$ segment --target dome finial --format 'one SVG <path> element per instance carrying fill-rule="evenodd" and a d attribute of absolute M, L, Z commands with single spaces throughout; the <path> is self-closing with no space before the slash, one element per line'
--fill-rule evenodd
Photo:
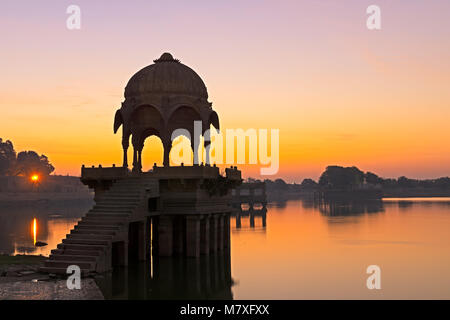
<path fill-rule="evenodd" d="M 172 55 L 170 53 L 166 52 L 164 53 L 163 53 L 159 59 L 154 60 L 155 63 L 162 62 L 179 62 L 179 60 L 178 59 L 174 59 Z"/>

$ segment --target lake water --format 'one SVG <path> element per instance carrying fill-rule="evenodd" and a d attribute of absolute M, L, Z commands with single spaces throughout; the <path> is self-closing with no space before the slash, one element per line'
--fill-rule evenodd
<path fill-rule="evenodd" d="M 239 224 L 234 217 L 231 221 L 231 252 L 200 259 L 157 259 L 123 268 L 97 278 L 97 282 L 107 298 L 128 299 L 188 298 L 197 299 L 421 299 L 450 299 L 450 198 L 416 198 L 412 199 L 387 199 L 377 202 L 325 205 L 317 206 L 310 202 L 299 200 L 269 204 L 264 226 L 261 217 L 256 216 L 252 222 L 249 217 L 242 217 Z M 12 254 L 48 254 L 65 236 L 76 222 L 91 207 L 89 203 L 66 206 L 0 207 L 0 252 Z M 368 290 L 366 286 L 367 275 L 366 270 L 369 265 L 378 265 L 381 269 L 381 290 Z M 33 245 L 34 240 L 47 242 L 49 246 L 36 249 Z M 32 226 L 36 217 L 36 233 Z"/>

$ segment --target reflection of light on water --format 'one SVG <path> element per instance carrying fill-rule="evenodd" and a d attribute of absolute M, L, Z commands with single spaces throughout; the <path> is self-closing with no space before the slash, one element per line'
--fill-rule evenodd
<path fill-rule="evenodd" d="M 52 249 L 55 249 L 62 241 L 78 221 L 80 219 L 74 218 L 60 219 L 54 219 L 46 221 L 43 217 L 39 222 L 40 224 L 38 227 L 38 222 L 36 218 L 34 218 L 30 226 L 31 236 L 33 240 L 33 245 L 31 245 L 29 230 L 26 234 L 19 235 L 14 242 L 14 251 L 13 255 L 30 254 L 48 256 L 50 255 Z M 40 241 L 46 242 L 49 245 L 41 247 L 36 247 L 35 245 L 37 241 L 37 234 L 39 230 Z"/>
<path fill-rule="evenodd" d="M 35 245 L 37 241 L 37 220 L 35 217 L 33 220 L 32 230 L 33 238 L 33 244 Z"/>
<path fill-rule="evenodd" d="M 450 197 L 411 197 L 409 198 L 383 198 L 382 200 L 386 202 L 404 202 L 402 201 L 409 202 L 450 202 Z"/>
<path fill-rule="evenodd" d="M 150 230 L 150 244 L 151 242 L 150 249 L 150 257 L 151 261 L 150 266 L 150 275 L 152 280 L 153 278 L 153 254 L 152 250 L 153 246 L 153 221 L 151 221 Z"/>

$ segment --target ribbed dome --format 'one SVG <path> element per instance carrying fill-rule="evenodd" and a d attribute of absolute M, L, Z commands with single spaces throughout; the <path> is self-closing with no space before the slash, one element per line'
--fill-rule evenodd
<path fill-rule="evenodd" d="M 204 83 L 197 73 L 187 66 L 183 64 L 178 60 L 174 59 L 170 53 L 164 53 L 160 58 L 154 61 L 155 63 L 144 68 L 131 77 L 125 89 L 125 98 L 136 97 L 141 95 L 154 93 L 186 95 L 196 97 L 207 99 L 208 95 L 206 87 Z"/>

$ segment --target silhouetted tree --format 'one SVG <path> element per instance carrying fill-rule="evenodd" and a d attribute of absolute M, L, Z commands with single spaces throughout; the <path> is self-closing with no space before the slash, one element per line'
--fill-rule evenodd
<path fill-rule="evenodd" d="M 311 179 L 307 178 L 302 181 L 301 186 L 302 189 L 316 189 L 318 187 L 318 183 Z"/>
<path fill-rule="evenodd" d="M 270 191 L 274 191 L 278 192 L 282 191 L 286 191 L 289 189 L 289 185 L 282 179 L 277 179 L 273 181 L 268 179 L 264 180 L 264 181 L 266 185 L 266 190 Z"/>
<path fill-rule="evenodd" d="M 48 175 L 53 172 L 55 168 L 51 165 L 46 156 L 44 155 L 39 156 L 36 152 L 32 151 L 22 151 L 17 155 L 16 168 L 16 174 L 21 174 L 27 176 L 29 176 L 33 174 L 38 173 L 42 175 Z"/>
<path fill-rule="evenodd" d="M 406 188 L 417 187 L 418 185 L 418 181 L 416 180 L 410 179 L 403 176 L 397 179 L 397 183 L 399 187 Z"/>
<path fill-rule="evenodd" d="M 365 174 L 356 167 L 350 167 L 332 166 L 328 166 L 325 171 L 321 176 L 319 180 L 319 186 L 327 188 L 350 188 L 361 185 L 364 181 Z"/>
<path fill-rule="evenodd" d="M 367 183 L 376 185 L 377 184 L 382 184 L 384 180 L 377 175 L 371 172 L 367 172 L 365 175 L 365 179 Z"/>
<path fill-rule="evenodd" d="M 436 187 L 448 189 L 450 189 L 450 178 L 448 177 L 441 177 L 443 178 L 439 178 L 433 181 L 435 181 L 435 183 Z"/>
<path fill-rule="evenodd" d="M 11 174 L 13 169 L 15 165 L 16 157 L 16 153 L 13 146 L 12 142 L 8 140 L 4 142 L 3 141 L 1 137 L 0 139 L 0 175 L 7 175 Z"/>

